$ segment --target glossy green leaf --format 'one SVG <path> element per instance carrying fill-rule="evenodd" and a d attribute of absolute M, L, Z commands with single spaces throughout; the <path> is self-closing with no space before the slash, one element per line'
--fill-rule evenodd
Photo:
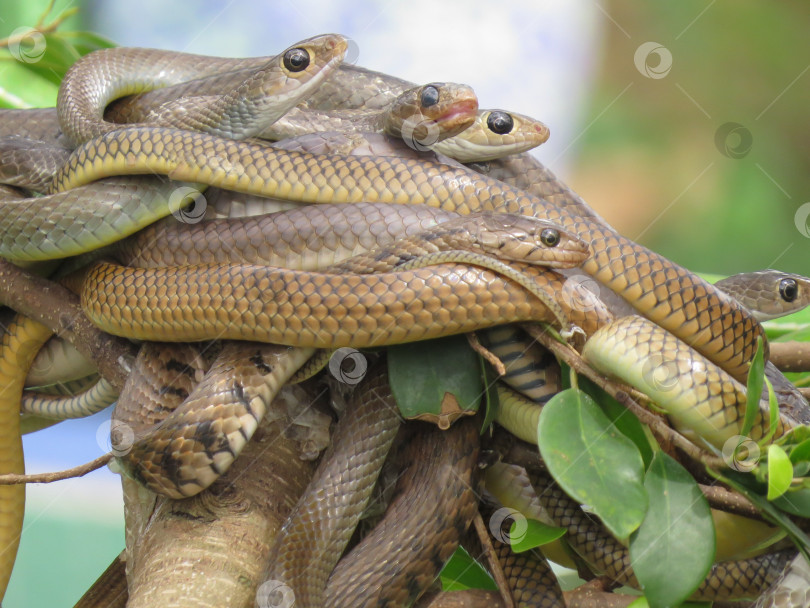
<path fill-rule="evenodd" d="M 793 478 L 793 466 L 787 454 L 780 446 L 772 444 L 768 448 L 767 456 L 768 476 L 768 484 L 767 499 L 771 501 L 785 493 L 790 486 Z"/>
<path fill-rule="evenodd" d="M 636 445 L 616 428 L 589 395 L 580 390 L 568 389 L 553 397 L 543 408 L 538 427 L 539 448 L 543 458 L 554 478 L 570 496 L 589 507 L 591 511 L 600 517 L 610 531 L 618 538 L 626 538 L 641 524 L 647 509 L 647 496 L 643 485 L 644 467 L 642 458 Z"/>
<path fill-rule="evenodd" d="M 471 588 L 497 590 L 497 585 L 483 567 L 471 557 L 463 547 L 459 546 L 445 565 L 440 574 L 443 590 L 447 591 L 460 590 Z"/>
<path fill-rule="evenodd" d="M 6 49 L 0 49 L 0 107 L 12 108 L 29 107 L 48 107 L 55 106 L 58 89 L 57 85 L 33 73 L 22 63 L 14 59 Z"/>
<path fill-rule="evenodd" d="M 753 426 L 759 411 L 759 405 L 763 387 L 764 377 L 764 351 L 762 338 L 758 336 L 757 341 L 757 348 L 749 369 L 747 381 L 747 399 L 743 422 L 740 433 L 743 436 L 748 436 Z"/>
<path fill-rule="evenodd" d="M 663 452 L 657 452 L 646 475 L 644 486 L 649 497 L 649 506 L 645 519 L 639 528 L 630 538 L 630 552 L 633 569 L 647 597 L 653 606 L 676 606 L 690 595 L 705 578 L 714 560 L 715 550 L 714 526 L 709 505 L 692 476 L 678 463 Z"/>
<path fill-rule="evenodd" d="M 644 427 L 635 415 L 617 401 L 608 393 L 589 379 L 581 375 L 578 381 L 579 387 L 593 397 L 602 410 L 616 427 L 636 445 L 642 457 L 646 469 L 651 463 L 654 453 L 650 444 L 650 440 Z"/>
<path fill-rule="evenodd" d="M 774 500 L 773 504 L 783 511 L 790 514 L 802 517 L 810 518 L 810 488 L 802 488 L 786 492 Z"/>
<path fill-rule="evenodd" d="M 806 439 L 791 449 L 789 455 L 791 461 L 794 465 L 801 462 L 810 460 L 810 439 Z"/>
<path fill-rule="evenodd" d="M 509 536 L 513 552 L 518 553 L 527 551 L 561 538 L 566 532 L 565 528 L 549 526 L 539 521 L 529 518 L 524 518 L 519 521 L 513 521 L 510 528 Z M 525 530 L 522 529 L 525 524 Z"/>
<path fill-rule="evenodd" d="M 450 423 L 460 416 L 478 409 L 484 390 L 479 357 L 469 346 L 465 336 L 452 336 L 447 338 L 392 346 L 388 350 L 388 364 L 390 384 L 402 416 L 407 419 L 419 418 L 436 422 L 443 426 Z"/>

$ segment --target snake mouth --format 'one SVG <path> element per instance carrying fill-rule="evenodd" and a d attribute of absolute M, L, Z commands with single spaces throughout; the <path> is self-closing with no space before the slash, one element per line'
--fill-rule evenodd
<path fill-rule="evenodd" d="M 478 107 L 478 102 L 476 98 L 462 100 L 452 103 L 445 113 L 435 119 L 435 123 L 441 127 L 441 130 L 445 138 L 454 136 L 460 133 L 467 128 L 472 125 L 477 115 Z"/>

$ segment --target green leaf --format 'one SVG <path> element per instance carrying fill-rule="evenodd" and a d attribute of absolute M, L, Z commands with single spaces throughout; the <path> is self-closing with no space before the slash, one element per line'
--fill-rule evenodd
<path fill-rule="evenodd" d="M 511 525 L 509 535 L 512 551 L 518 553 L 527 551 L 561 538 L 566 532 L 566 528 L 549 526 L 537 520 L 529 518 L 521 518 L 520 521 L 514 520 Z M 525 524 L 526 531 L 519 529 Z"/>
<path fill-rule="evenodd" d="M 783 494 L 774 500 L 773 504 L 787 513 L 810 519 L 810 488 L 800 488 L 800 489 L 788 491 Z"/>
<path fill-rule="evenodd" d="M 488 429 L 496 417 L 500 403 L 496 384 L 497 380 L 496 374 L 486 363 L 483 358 L 479 356 L 478 358 L 481 370 L 481 375 L 484 381 L 485 391 L 484 395 L 485 399 L 486 411 L 481 431 L 482 433 Z"/>
<path fill-rule="evenodd" d="M 17 61 L 4 49 L 0 49 L 0 94 L 0 107 L 18 108 L 23 107 L 50 107 L 55 106 L 58 89 L 57 85 L 31 72 L 25 64 Z"/>
<path fill-rule="evenodd" d="M 649 498 L 649 506 L 645 519 L 639 528 L 630 538 L 630 552 L 633 568 L 646 596 L 654 606 L 675 606 L 684 600 L 703 582 L 713 563 L 715 552 L 715 539 L 714 526 L 709 505 L 692 476 L 672 458 L 662 452 L 656 452 L 646 476 L 644 485 Z"/>
<path fill-rule="evenodd" d="M 768 484 L 767 499 L 771 501 L 785 493 L 790 486 L 793 478 L 793 467 L 787 454 L 780 446 L 771 444 L 768 448 L 767 458 L 768 474 Z"/>
<path fill-rule="evenodd" d="M 795 465 L 800 462 L 810 460 L 810 439 L 806 439 L 791 449 L 789 454 L 791 462 Z"/>
<path fill-rule="evenodd" d="M 393 346 L 388 349 L 388 364 L 390 384 L 402 416 L 407 419 L 416 418 L 435 422 L 445 429 L 458 417 L 477 412 L 484 390 L 479 357 L 469 346 L 465 336 L 452 336 L 445 338 Z"/>
<path fill-rule="evenodd" d="M 767 387 L 769 407 L 769 429 L 767 433 L 759 442 L 761 445 L 765 445 L 771 441 L 777 429 L 779 420 L 779 407 L 775 392 L 769 380 L 765 377 L 765 383 Z"/>
<path fill-rule="evenodd" d="M 463 547 L 459 546 L 445 565 L 440 575 L 444 591 L 462 590 L 472 588 L 487 589 L 497 591 L 497 586 L 488 573 L 468 553 Z"/>
<path fill-rule="evenodd" d="M 608 393 L 585 376 L 580 376 L 578 382 L 580 387 L 595 400 L 613 424 L 636 445 L 642 457 L 645 469 L 650 466 L 654 453 L 650 444 L 650 440 L 644 427 L 635 415 L 617 401 Z"/>
<path fill-rule="evenodd" d="M 582 391 L 569 388 L 553 397 L 543 408 L 538 426 L 538 442 L 541 454 L 554 478 L 570 496 L 589 507 L 592 512 L 599 516 L 611 532 L 618 538 L 626 538 L 641 524 L 647 509 L 647 496 L 643 485 L 644 465 L 638 448 L 612 424 L 592 398 Z"/>
<path fill-rule="evenodd" d="M 747 381 L 747 400 L 743 423 L 741 428 L 740 435 L 745 436 L 749 435 L 759 412 L 759 404 L 762 394 L 764 378 L 764 351 L 762 338 L 758 336 L 756 352 L 749 369 Z"/>
<path fill-rule="evenodd" d="M 781 503 L 788 495 L 784 495 L 772 502 L 767 500 L 764 494 L 766 490 L 766 486 L 755 479 L 752 475 L 735 471 L 727 470 L 722 473 L 707 467 L 706 470 L 710 475 L 735 489 L 751 501 L 762 513 L 767 520 L 783 529 L 802 553 L 806 559 L 810 560 L 810 539 L 805 532 L 801 529 L 783 512 L 776 505 Z"/>

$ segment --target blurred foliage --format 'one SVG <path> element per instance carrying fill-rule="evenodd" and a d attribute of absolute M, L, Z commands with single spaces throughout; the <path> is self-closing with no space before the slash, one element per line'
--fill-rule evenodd
<path fill-rule="evenodd" d="M 772 267 L 804 274 L 810 273 L 810 239 L 801 234 L 793 221 L 797 209 L 810 198 L 810 122 L 806 113 L 810 94 L 810 54 L 805 40 L 810 23 L 810 5 L 804 0 L 771 3 L 686 1 L 665 3 L 609 2 L 604 7 L 606 40 L 587 125 L 572 186 L 621 232 L 682 265 L 698 270 L 729 274 Z M 635 68 L 634 53 L 646 41 L 658 42 L 672 53 L 672 69 L 661 79 L 646 78 Z M 728 158 L 714 142 L 719 127 L 731 121 L 750 131 L 753 144 L 741 158 Z M 738 132 L 727 137 L 729 147 L 742 147 Z"/>

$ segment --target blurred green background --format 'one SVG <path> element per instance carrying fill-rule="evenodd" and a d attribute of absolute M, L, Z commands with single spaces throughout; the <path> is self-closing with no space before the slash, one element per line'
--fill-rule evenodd
<path fill-rule="evenodd" d="M 654 3 L 631 0 L 581 4 L 597 22 L 592 70 L 582 72 L 582 78 L 594 77 L 582 114 L 572 102 L 577 136 L 565 144 L 565 163 L 560 175 L 621 233 L 694 270 L 725 274 L 771 267 L 810 275 L 810 227 L 797 222 L 797 211 L 810 200 L 810 48 L 806 40 L 810 25 L 810 5 L 804 0 L 768 3 L 684 0 L 680 2 Z M 91 492 L 120 492 L 109 474 L 106 483 L 87 488 L 64 481 L 55 495 L 31 490 L 22 547 L 4 606 L 70 606 L 124 545 L 119 499 L 95 500 Z M 24 25 L 46 28 L 63 9 L 79 11 L 60 25 L 60 31 L 89 30 L 116 39 L 97 17 L 99 3 L 58 0 L 48 19 L 37 25 L 47 0 L 0 0 L 0 39 Z M 58 78 L 45 61 L 37 62 L 37 75 L 11 57 L 0 53 L 0 107 L 54 105 Z M 71 452 L 71 463 L 35 460 L 41 471 L 76 464 L 99 454 L 94 434 L 99 420 L 58 427 L 83 429 L 83 436 L 54 435 L 42 441 L 51 453 Z M 207 26 L 190 10 L 183 27 L 202 34 Z M 91 36 L 65 38 L 82 49 L 103 43 Z M 650 41 L 657 51 L 639 56 L 639 48 Z M 36 456 L 41 446 L 26 444 L 27 456 Z M 49 43 L 47 53 L 72 52 Z M 168 20 L 155 28 L 181 27 Z M 127 3 L 128 11 L 139 12 L 138 4 Z M 541 148 L 537 156 L 546 162 L 548 153 Z M 96 452 L 81 451 L 88 441 Z"/>

